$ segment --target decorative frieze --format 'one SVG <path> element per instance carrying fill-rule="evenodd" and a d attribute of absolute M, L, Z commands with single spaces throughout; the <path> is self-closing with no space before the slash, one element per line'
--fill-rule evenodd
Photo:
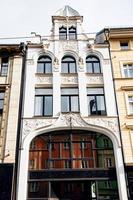
<path fill-rule="evenodd" d="M 52 77 L 42 76 L 37 76 L 36 79 L 36 84 L 52 84 L 53 78 Z"/>
<path fill-rule="evenodd" d="M 99 85 L 103 84 L 103 76 L 91 75 L 90 76 L 88 75 L 87 74 L 86 79 L 87 84 L 101 84 Z"/>
<path fill-rule="evenodd" d="M 70 76 L 69 77 L 65 76 L 66 77 L 61 77 L 61 84 L 78 84 L 78 77 Z"/>

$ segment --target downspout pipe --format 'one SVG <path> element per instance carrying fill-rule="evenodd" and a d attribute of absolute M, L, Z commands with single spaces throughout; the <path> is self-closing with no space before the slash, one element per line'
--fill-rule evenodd
<path fill-rule="evenodd" d="M 112 60 L 110 46 L 109 38 L 110 34 L 110 29 L 108 28 L 106 29 L 104 29 L 104 33 L 105 37 L 106 40 L 105 40 L 108 44 L 108 48 L 109 54 L 111 65 L 111 70 L 113 81 L 114 94 L 116 106 L 117 117 L 118 121 L 118 125 L 120 136 L 120 141 L 122 146 L 121 150 L 122 148 L 122 156 L 124 168 L 124 172 L 126 171 L 125 169 L 124 154 L 123 148 L 122 135 L 121 131 L 120 120 L 118 106 L 116 92 L 115 80 L 114 75 L 113 65 Z M 126 182 L 127 184 L 127 180 L 126 173 L 124 173 Z"/>
<path fill-rule="evenodd" d="M 18 120 L 17 124 L 18 124 L 17 130 L 16 147 L 15 162 L 13 172 L 13 182 L 12 189 L 11 200 L 16 200 L 16 193 L 17 189 L 16 191 L 17 185 L 17 178 L 19 162 L 19 146 L 21 138 L 20 139 L 21 125 L 21 121 L 23 105 L 24 91 L 25 74 L 26 59 L 27 53 L 27 47 L 24 43 L 20 43 L 20 47 L 22 58 L 23 59 L 22 62 L 22 68 L 21 79 L 20 92 L 19 103 L 18 116 Z"/>

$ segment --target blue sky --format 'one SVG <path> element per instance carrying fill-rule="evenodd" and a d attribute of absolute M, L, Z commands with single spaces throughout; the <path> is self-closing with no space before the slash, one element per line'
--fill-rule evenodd
<path fill-rule="evenodd" d="M 106 26 L 133 26 L 133 0 L 75 0 L 5 0 L 3 1 L 1 0 L 0 7 L 0 37 L 5 37 L 26 36 L 30 36 L 30 33 L 34 31 L 39 34 L 46 35 L 50 34 L 50 30 L 52 26 L 51 21 L 51 16 L 59 9 L 65 5 L 69 5 L 80 13 L 84 17 L 84 21 L 83 25 L 85 32 L 94 32 L 99 31 Z"/>

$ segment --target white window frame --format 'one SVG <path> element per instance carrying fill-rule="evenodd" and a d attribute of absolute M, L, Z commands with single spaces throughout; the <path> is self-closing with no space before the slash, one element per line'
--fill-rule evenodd
<path fill-rule="evenodd" d="M 128 92 L 126 93 L 125 94 L 125 99 L 126 103 L 127 115 L 133 115 L 133 113 L 130 112 L 130 109 L 128 97 L 131 96 L 133 97 L 133 92 Z"/>

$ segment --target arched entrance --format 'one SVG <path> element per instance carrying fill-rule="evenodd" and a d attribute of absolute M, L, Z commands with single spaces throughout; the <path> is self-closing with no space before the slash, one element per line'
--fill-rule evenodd
<path fill-rule="evenodd" d="M 110 139 L 106 136 L 102 134 L 91 131 L 79 130 L 64 130 L 60 131 L 55 131 L 43 134 L 36 137 L 31 141 L 29 153 L 29 160 L 28 187 L 27 200 L 49 199 L 58 200 L 114 200 L 119 200 L 117 185 L 116 171 L 115 166 L 115 162 L 113 149 L 113 145 Z"/>

